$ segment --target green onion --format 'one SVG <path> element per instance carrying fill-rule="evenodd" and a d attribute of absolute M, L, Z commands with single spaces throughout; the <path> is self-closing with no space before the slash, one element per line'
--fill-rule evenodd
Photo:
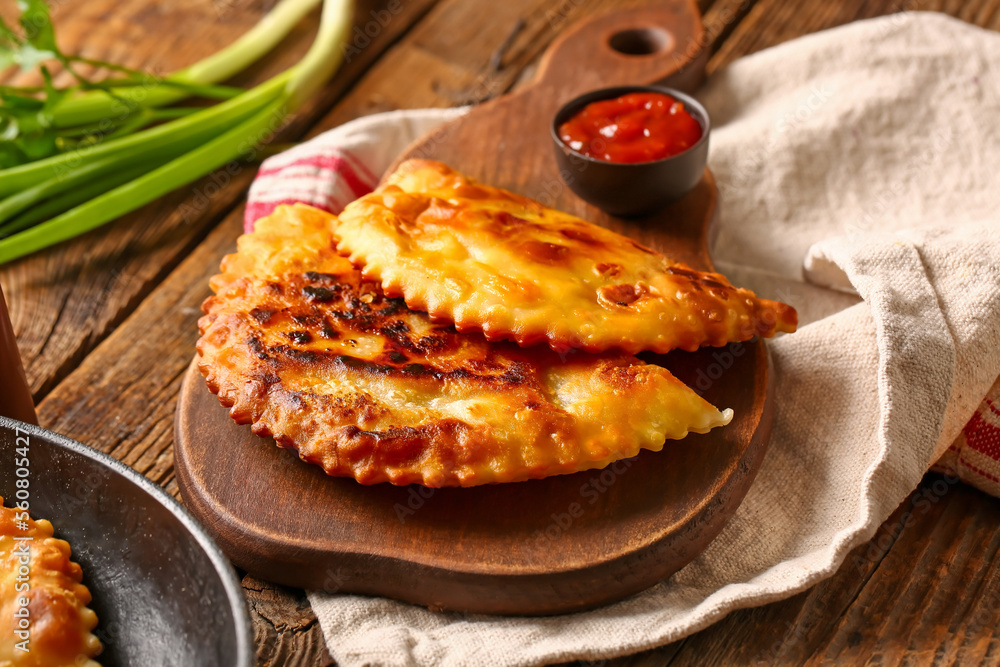
<path fill-rule="evenodd" d="M 319 4 L 320 0 L 283 0 L 254 27 L 231 45 L 196 64 L 175 73 L 157 83 L 155 77 L 145 91 L 133 91 L 134 85 L 112 91 L 116 99 L 97 91 L 88 92 L 64 101 L 53 112 L 53 124 L 59 128 L 96 122 L 112 114 L 124 104 L 151 107 L 163 106 L 180 100 L 192 94 L 209 97 L 216 96 L 202 94 L 207 90 L 212 91 L 211 84 L 231 78 L 272 50 L 309 12 Z"/>
<path fill-rule="evenodd" d="M 0 171 L 0 236 L 10 235 L 0 240 L 0 264 L 12 260 L 99 227 L 230 162 L 247 157 L 315 93 L 319 91 L 339 66 L 342 56 L 342 44 L 350 25 L 352 9 L 349 0 L 325 0 L 317 38 L 300 63 L 253 89 L 202 110 L 143 109 L 123 120 L 117 129 L 96 144 Z M 179 74 L 200 85 L 228 76 L 235 64 L 259 57 L 260 47 L 247 41 L 253 30 L 228 49 Z M 261 24 L 286 32 L 317 0 L 285 0 Z M 98 92 L 89 92 L 77 98 L 65 100 L 62 104 L 78 103 L 70 115 L 74 124 L 98 123 L 102 117 L 95 111 L 111 99 Z M 168 87 L 157 87 L 157 102 L 184 94 Z M 175 115 L 174 120 L 130 134 L 151 122 Z M 115 94 L 128 94 L 129 87 L 115 88 Z M 278 41 L 269 32 L 269 42 Z"/>
<path fill-rule="evenodd" d="M 34 206 L 2 226 L 2 233 L 9 234 L 26 229 L 76 206 L 129 181 L 147 172 L 150 168 L 143 163 L 115 171 L 100 178 L 95 179 L 78 188 L 67 191 L 54 198 L 50 198 Z"/>
<path fill-rule="evenodd" d="M 0 171 L 0 198 L 36 184 L 40 180 L 61 176 L 67 170 L 81 167 L 109 156 L 134 154 L 156 149 L 195 137 L 214 136 L 233 123 L 244 119 L 281 95 L 292 70 L 288 70 L 244 94 L 208 108 L 203 111 L 120 139 L 108 141 L 71 153 L 65 153 Z"/>

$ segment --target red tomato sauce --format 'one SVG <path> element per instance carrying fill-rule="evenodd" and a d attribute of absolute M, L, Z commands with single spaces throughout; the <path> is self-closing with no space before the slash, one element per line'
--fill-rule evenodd
<path fill-rule="evenodd" d="M 701 125 L 684 107 L 680 101 L 662 93 L 636 92 L 612 99 L 602 100 L 589 104 L 559 127 L 559 138 L 575 151 L 596 159 L 618 163 L 637 163 L 653 161 L 682 153 L 699 141 L 703 133 Z"/>

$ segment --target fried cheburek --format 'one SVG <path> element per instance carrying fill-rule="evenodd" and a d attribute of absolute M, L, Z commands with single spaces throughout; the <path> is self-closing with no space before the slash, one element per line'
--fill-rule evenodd
<path fill-rule="evenodd" d="M 204 301 L 198 364 L 208 385 L 238 423 L 249 423 L 259 436 L 273 435 L 280 446 L 296 449 L 303 460 L 320 465 L 329 475 L 353 477 L 361 483 L 421 484 L 432 487 L 511 482 L 602 467 L 644 449 L 661 450 L 665 441 L 729 423 L 731 411 L 720 412 L 664 369 L 623 354 L 558 354 L 543 345 L 525 349 L 510 343 L 491 343 L 478 333 L 463 334 L 384 295 L 377 283 L 366 280 L 335 248 L 336 217 L 305 205 L 280 206 L 272 216 L 258 220 L 254 232 L 240 238 L 237 253 L 226 257 L 210 285 L 216 294 Z"/>
<path fill-rule="evenodd" d="M 66 541 L 53 537 L 53 527 L 49 521 L 32 519 L 21 510 L 0 506 L 0 629 L 0 665 L 15 665 L 21 667 L 77 666 L 82 667 L 100 667 L 93 659 L 102 649 L 100 640 L 91 632 L 98 623 L 96 613 L 87 607 L 91 600 L 90 592 L 82 583 L 82 571 L 79 565 L 71 561 L 71 548 Z"/>
<path fill-rule="evenodd" d="M 513 340 L 524 346 L 545 340 L 557 351 L 577 348 L 593 353 L 615 348 L 630 354 L 645 350 L 664 353 L 676 348 L 691 351 L 706 345 L 716 346 L 796 330 L 796 310 L 782 303 L 757 298 L 751 291 L 736 288 L 721 274 L 697 271 L 619 234 L 502 189 L 481 184 L 438 162 L 414 159 L 403 163 L 378 189 L 345 207 L 337 228 L 340 249 L 390 296 L 402 296 L 410 308 L 429 312 L 431 318 L 452 321 L 459 332 L 482 331 L 488 340 Z"/>

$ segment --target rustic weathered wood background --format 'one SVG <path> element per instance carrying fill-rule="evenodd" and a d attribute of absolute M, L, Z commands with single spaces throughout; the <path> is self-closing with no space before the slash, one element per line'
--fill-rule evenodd
<path fill-rule="evenodd" d="M 241 231 L 243 197 L 255 170 L 251 166 L 227 182 L 209 177 L 87 236 L 0 268 L 16 332 L 42 425 L 114 455 L 177 495 L 172 466 L 173 413 L 180 380 L 193 352 L 199 304 L 208 293 L 207 280 Z M 1000 662 L 1000 500 L 930 474 L 870 542 L 854 551 L 835 577 L 792 599 L 733 614 L 706 630 L 661 649 L 600 664 L 623 666 L 682 664 L 791 664 L 842 661 L 882 664 L 995 664 Z M 322 94 L 282 131 L 279 141 L 297 141 L 367 113 L 398 108 L 459 105 L 502 94 L 527 80 L 546 45 L 573 20 L 607 8 L 635 3 L 606 0 L 400 0 L 390 22 L 349 62 Z M 182 67 L 220 48 L 251 26 L 274 2 L 270 0 L 53 0 L 60 43 L 68 51 L 160 72 Z M 864 18 L 907 10 L 940 10 L 981 26 L 1000 30 L 1000 0 L 700 0 L 712 52 L 708 73 L 741 56 L 808 33 Z M 245 577 L 261 665 L 322 665 L 332 663 L 304 593 Z M 304 24 L 264 63 L 238 81 L 252 84 L 287 66 L 306 50 L 312 34 Z M 364 24 L 388 1 L 359 0 L 358 18 Z"/>

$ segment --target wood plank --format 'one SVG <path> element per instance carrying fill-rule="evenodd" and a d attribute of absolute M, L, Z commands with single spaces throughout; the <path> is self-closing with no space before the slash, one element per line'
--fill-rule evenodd
<path fill-rule="evenodd" d="M 263 667 L 271 666 L 290 667 L 324 667 L 335 664 L 327 649 L 317 618 L 303 592 L 275 585 L 246 576 L 242 581 L 249 605 L 252 622 L 254 626 L 254 639 L 257 650 L 257 664 Z"/>
<path fill-rule="evenodd" d="M 176 493 L 173 481 L 170 424 L 178 377 L 188 359 L 193 345 L 198 303 L 207 292 L 205 285 L 222 253 L 231 248 L 239 229 L 240 214 L 232 214 L 195 251 L 120 328 L 114 340 L 105 341 L 68 380 L 41 405 L 43 423 L 117 456 Z M 282 664 L 288 655 L 300 653 L 302 645 L 315 646 L 318 628 L 301 609 L 301 603 L 279 596 L 269 601 L 266 614 L 254 600 L 256 584 L 247 583 L 259 641 L 261 664 Z M 378 86 L 356 90 L 323 122 L 327 127 L 336 124 L 339 119 L 364 114 L 365 93 L 374 90 L 377 95 L 419 88 L 420 93 L 436 92 L 431 86 L 417 87 L 382 78 Z M 411 81 L 443 79 L 452 67 L 469 77 L 461 62 L 445 56 L 418 61 L 406 71 Z M 455 101 L 447 95 L 431 101 L 416 95 L 400 101 L 399 105 L 451 104 Z M 489 66 L 489 56 L 497 50 L 495 45 L 487 55 L 485 51 L 480 67 Z M 406 42 L 393 51 L 418 52 Z M 460 5 L 466 15 L 479 13 Z M 380 73 L 373 73 L 365 80 L 378 79 Z M 401 55 L 397 61 L 405 63 L 410 59 Z M 514 66 L 506 65 L 509 77 Z M 426 70 L 428 60 L 435 66 Z M 536 20 L 545 17 L 536 12 Z"/>
<path fill-rule="evenodd" d="M 855 597 L 841 592 L 842 577 L 859 584 L 864 581 L 887 585 L 906 584 L 910 578 L 924 576 L 924 572 L 890 571 L 888 558 L 909 530 L 913 545 L 956 536 L 956 532 L 935 535 L 932 524 L 956 518 L 960 530 L 973 526 L 968 538 L 974 545 L 983 543 L 978 566 L 965 559 L 961 567 L 952 566 L 948 558 L 956 558 L 966 546 L 964 542 L 944 556 L 930 556 L 929 565 L 946 573 L 956 569 L 959 581 L 969 582 L 966 592 L 968 601 L 956 619 L 949 619 L 943 626 L 956 637 L 948 650 L 971 659 L 980 654 L 992 662 L 998 653 L 996 634 L 1000 604 L 1000 584 L 997 580 L 996 555 L 996 500 L 960 485 L 932 507 L 944 507 L 944 501 L 954 505 L 951 514 L 929 511 L 912 526 L 905 527 L 893 542 L 892 518 L 873 541 L 877 554 L 886 551 L 878 546 L 880 536 L 888 548 L 887 554 L 873 565 L 875 574 L 866 579 L 854 567 L 851 559 L 836 577 L 807 592 L 786 601 L 757 609 L 735 613 L 715 626 L 686 640 L 659 650 L 608 663 L 638 665 L 664 664 L 676 655 L 678 662 L 738 663 L 737 653 L 750 657 L 745 662 L 760 656 L 767 664 L 796 662 L 815 655 L 839 655 L 840 646 L 864 641 L 872 618 L 882 616 L 885 608 L 871 605 L 878 601 L 865 598 L 869 605 L 850 609 Z M 66 427 L 68 434 L 86 438 L 92 436 L 106 448 L 125 455 L 140 442 L 146 443 L 136 464 L 170 486 L 168 429 L 155 430 L 151 425 L 156 419 L 145 419 L 121 409 L 109 385 L 100 391 L 102 400 L 86 407 L 84 399 L 91 390 L 85 384 L 96 366 L 114 360 L 113 348 L 108 348 L 93 361 L 90 368 L 67 385 L 60 401 L 50 408 L 43 403 L 43 424 Z M 390 84 L 357 89 L 324 119 L 325 126 L 363 114 L 366 108 L 391 107 L 413 101 L 409 106 L 427 104 L 426 100 L 438 99 L 438 106 L 453 103 L 447 95 L 436 97 L 435 91 L 414 83 L 438 79 L 448 84 L 443 90 L 454 90 L 476 78 L 490 58 L 484 55 L 481 62 L 470 70 L 461 63 L 430 57 L 417 63 L 433 63 L 432 69 L 412 68 L 409 82 L 405 78 L 392 85 L 422 89 L 415 92 L 392 90 Z M 310 624 L 309 615 L 298 616 L 300 601 L 275 602 L 268 614 L 277 636 L 285 636 L 282 627 L 301 627 L 300 623 Z M 139 339 L 146 333 L 147 325 L 163 315 L 155 307 L 148 309 L 125 330 L 122 337 Z M 994 27 L 1000 14 L 995 1 L 975 3 L 977 22 Z M 953 591 L 950 581 L 936 584 L 940 589 L 934 609 L 955 607 L 954 601 L 961 599 L 963 590 Z M 808 26 L 795 33 L 793 16 L 786 17 L 785 39 L 826 26 L 811 19 L 810 11 L 800 9 L 800 17 Z M 170 377 L 170 368 L 163 368 L 158 377 L 142 373 L 131 392 L 152 392 L 159 382 Z M 153 357 L 140 360 L 144 366 L 172 366 L 177 360 L 185 364 L 190 356 L 156 357 L 163 350 L 154 344 L 149 350 Z M 732 31 L 731 39 L 743 39 L 748 49 L 768 46 L 767 40 L 756 42 L 740 21 Z M 759 23 L 754 30 L 766 31 L 776 4 L 762 1 L 770 10 L 755 13 L 756 8 L 746 15 Z M 840 632 L 840 644 L 823 638 L 840 619 L 855 618 L 851 632 Z M 733 47 L 712 63 L 717 66 L 746 52 Z M 224 223 L 230 231 L 229 244 L 238 229 L 238 212 Z M 904 649 L 914 655 L 925 655 L 926 646 L 921 646 L 919 639 Z M 171 320 L 175 326 L 188 327 L 193 332 L 193 313 L 185 320 Z M 928 615 L 923 622 L 928 627 L 936 627 L 943 622 L 935 615 Z M 415 54 L 411 44 L 404 39 L 390 54 L 402 50 Z M 895 626 L 891 637 L 879 640 L 885 643 L 906 636 Z M 127 404 L 140 413 L 150 409 L 129 398 Z M 193 292 L 181 307 L 194 308 L 198 298 Z M 226 242 L 216 239 L 206 244 L 221 251 Z M 174 281 L 174 293 L 180 288 L 175 270 L 166 282 Z M 932 478 L 927 478 L 921 488 L 934 490 Z M 458 78 L 455 83 L 447 76 L 453 67 Z M 837 12 L 831 20 L 852 20 Z M 870 545 L 863 545 L 854 554 L 865 554 Z M 860 3 L 853 3 L 855 14 L 861 15 Z M 284 664 L 269 657 L 263 664 Z M 170 401 L 170 390 L 157 397 Z M 842 615 L 836 612 L 838 603 L 846 612 Z M 139 424 L 138 431 L 132 432 L 130 424 Z M 920 9 L 934 6 L 920 2 Z M 287 604 L 287 618 L 280 611 Z M 811 602 L 814 596 L 823 602 Z M 913 599 L 924 599 L 915 593 Z M 875 3 L 886 7 L 891 3 Z M 148 334 L 153 338 L 164 334 Z M 884 583 L 879 577 L 889 577 Z"/>
<path fill-rule="evenodd" d="M 108 226 L 0 268 L 0 280 L 4 284 L 16 334 L 34 398 L 39 401 L 89 353 L 205 236 L 218 219 L 243 196 L 257 169 L 252 165 L 239 165 L 233 175 L 224 170 L 183 188 Z M 139 67 L 165 71 L 182 67 L 221 48 L 252 25 L 266 8 L 259 4 L 226 0 L 210 3 L 187 1 L 155 6 L 141 0 L 123 3 L 66 1 L 55 16 L 61 44 L 68 51 Z M 425 14 L 436 0 L 401 0 L 398 10 L 365 48 L 359 49 L 321 94 L 296 115 L 276 138 L 282 142 L 299 136 L 351 86 L 379 56 Z M 253 85 L 290 66 L 301 57 L 311 42 L 314 19 L 301 24 L 266 61 L 236 79 L 238 85 Z M 372 20 L 371 11 L 383 11 L 387 0 L 358 2 L 357 19 L 363 26 Z M 167 49 L 163 41 L 148 38 L 151 33 L 167 35 Z"/>

